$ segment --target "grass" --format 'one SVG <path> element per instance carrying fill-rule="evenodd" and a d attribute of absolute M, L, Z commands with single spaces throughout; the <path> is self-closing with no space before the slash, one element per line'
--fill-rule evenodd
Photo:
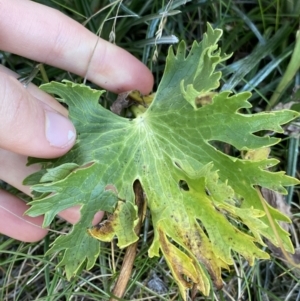
<path fill-rule="evenodd" d="M 154 44 L 155 34 L 160 33 L 168 39 L 174 34 L 179 40 L 184 39 L 189 48 L 194 40 L 200 40 L 206 29 L 206 22 L 223 29 L 224 33 L 221 43 L 222 50 L 227 53 L 235 52 L 226 65 L 222 66 L 222 89 L 230 89 L 236 92 L 250 90 L 253 94 L 250 100 L 253 106 L 252 113 L 274 108 L 278 104 L 285 105 L 293 99 L 299 101 L 299 96 L 295 92 L 300 80 L 300 73 L 294 64 L 299 64 L 293 54 L 296 44 L 296 32 L 299 27 L 300 5 L 299 0 L 250 0 L 246 1 L 220 0 L 213 1 L 205 0 L 190 1 L 183 5 L 184 1 L 137 1 L 89 1 L 79 0 L 43 1 L 35 1 L 57 8 L 81 23 L 85 23 L 87 28 L 96 33 L 101 31 L 101 37 L 108 39 L 114 38 L 116 44 L 128 50 L 145 63 L 153 71 L 157 86 L 161 77 L 169 44 Z M 63 269 L 56 267 L 61 255 L 46 257 L 42 256 L 58 234 L 50 233 L 46 239 L 36 244 L 21 243 L 0 235 L 0 300 L 10 301 L 41 300 L 109 300 L 111 289 L 118 275 L 125 251 L 117 249 L 115 242 L 102 244 L 102 253 L 94 268 L 89 271 L 83 270 L 81 274 L 70 281 L 66 280 Z M 243 258 L 236 256 L 235 265 L 228 271 L 223 271 L 224 287 L 221 291 L 214 291 L 206 298 L 198 294 L 189 300 L 246 300 L 259 301 L 280 300 L 289 301 L 300 300 L 300 290 L 299 271 L 287 266 L 279 259 L 274 257 L 269 261 L 256 262 L 255 266 L 250 266 Z M 148 258 L 147 252 L 152 236 L 151 229 L 144 226 L 143 239 L 139 244 L 132 275 L 123 300 L 181 300 L 177 287 L 163 258 Z M 299 138 L 293 136 L 294 132 L 287 135 L 281 135 L 282 142 L 273 149 L 271 155 L 281 159 L 280 168 L 293 176 L 299 176 L 297 166 Z M 296 248 L 299 246 L 299 188 L 290 191 L 287 200 L 291 207 L 293 223 L 291 227 L 292 238 Z M 3 52 L 2 63 L 22 75 L 28 75 L 35 66 L 34 62 Z M 38 85 L 44 82 L 46 78 L 53 80 L 71 79 L 68 73 L 50 66 L 44 66 L 44 76 L 38 74 L 33 81 Z M 58 219 L 52 229 L 64 232 L 68 232 L 69 226 Z M 107 104 L 116 96 L 108 92 Z M 162 23 L 162 12 L 168 13 L 168 17 Z M 82 79 L 72 75 L 73 80 L 82 81 Z M 288 65 L 292 58 L 294 70 Z"/>

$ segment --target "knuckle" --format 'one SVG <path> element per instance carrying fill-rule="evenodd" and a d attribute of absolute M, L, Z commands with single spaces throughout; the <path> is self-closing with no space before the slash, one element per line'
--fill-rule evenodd
<path fill-rule="evenodd" d="M 61 18 L 62 13 L 57 11 L 53 11 L 53 14 L 56 14 L 55 19 L 57 22 L 53 25 L 56 26 L 52 29 L 52 33 L 50 36 L 50 40 L 47 44 L 51 46 L 48 49 L 48 53 L 44 53 L 44 63 L 49 64 L 53 64 L 53 61 L 58 60 L 61 58 L 63 59 L 66 53 L 67 43 L 68 45 L 68 39 L 73 36 L 73 32 L 72 35 L 68 33 L 68 27 L 66 23 L 64 18 Z"/>

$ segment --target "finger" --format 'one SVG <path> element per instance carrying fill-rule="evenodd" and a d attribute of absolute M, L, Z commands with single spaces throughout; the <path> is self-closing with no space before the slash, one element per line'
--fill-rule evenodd
<path fill-rule="evenodd" d="M 39 216 L 34 218 L 24 215 L 24 213 L 29 207 L 21 200 L 5 191 L 0 190 L 0 232 L 3 234 L 13 238 L 19 240 L 26 242 L 33 242 L 37 241 L 41 239 L 47 234 L 48 230 L 41 227 L 43 221 L 43 217 Z"/>
<path fill-rule="evenodd" d="M 0 190 L 0 233 L 20 241 L 29 242 L 35 242 L 40 240 L 46 236 L 48 232 L 48 229 L 42 228 L 43 220 L 43 216 L 34 217 L 30 217 L 25 214 L 29 207 L 21 200 L 5 191 Z M 65 210 L 63 215 L 67 217 L 72 216 L 74 224 L 78 221 L 78 216 L 79 210 L 75 207 Z M 98 212 L 95 216 L 93 223 L 94 225 L 100 222 L 103 216 L 103 212 Z"/>
<path fill-rule="evenodd" d="M 80 213 L 80 206 L 75 206 L 64 210 L 59 213 L 59 216 L 69 222 L 73 224 L 75 224 L 79 221 L 81 216 Z M 95 225 L 99 223 L 102 219 L 104 215 L 104 211 L 100 211 L 96 213 L 93 219 L 92 224 Z"/>
<path fill-rule="evenodd" d="M 0 5 L 0 49 L 30 58 L 34 60 L 64 69 L 82 76 L 85 76 L 88 70 L 87 78 L 102 87 L 118 93 L 135 89 L 139 90 L 146 95 L 151 91 L 153 83 L 153 77 L 149 70 L 140 62 L 126 51 L 106 41 L 100 39 L 81 25 L 58 11 L 48 7 L 30 1 L 18 0 L 1 0 Z"/>
<path fill-rule="evenodd" d="M 40 101 L 49 106 L 56 111 L 65 116 L 68 116 L 68 112 L 66 108 L 61 105 L 56 99 L 52 97 L 48 94 L 40 89 L 38 87 L 31 83 L 29 83 L 26 89 L 31 95 Z M 20 75 L 7 68 L 2 65 L 0 65 L 0 72 L 15 78 L 17 79 Z"/>
<path fill-rule="evenodd" d="M 1 118 L 0 129 L 0 147 L 17 153 L 35 157 L 42 157 L 47 158 L 60 156 L 67 152 L 74 144 L 76 136 L 76 132 L 72 123 L 64 116 L 60 114 L 49 106 L 34 97 L 14 78 L 4 73 L 0 72 L 0 114 Z"/>
<path fill-rule="evenodd" d="M 35 164 L 35 165 L 26 166 L 27 160 L 26 156 L 19 155 L 15 153 L 0 149 L 0 167 L 1 165 L 0 174 L 0 178 L 14 187 L 21 191 L 30 196 L 31 192 L 30 187 L 22 184 L 23 180 L 32 173 L 36 172 L 40 169 L 39 165 Z M 59 215 L 60 217 L 73 224 L 77 223 L 80 219 L 80 206 L 75 206 L 62 211 Z M 96 213 L 92 223 L 95 225 L 100 222 L 103 217 L 104 213 L 103 211 Z M 0 227 L 0 233 L 1 231 L 1 225 Z"/>
<path fill-rule="evenodd" d="M 26 166 L 27 160 L 27 156 L 23 156 L 7 150 L 0 149 L 0 179 L 2 179 L 6 182 L 28 195 L 31 195 L 30 187 L 22 184 L 23 180 L 29 175 L 39 170 L 40 169 L 39 165 Z M 68 113 L 66 109 L 59 104 L 56 100 L 46 93 L 42 91 L 32 84 L 29 84 L 28 88 L 24 91 L 22 85 L 17 82 L 17 85 L 21 87 L 21 92 L 30 92 L 31 96 L 37 97 L 40 102 L 40 100 L 46 105 L 45 107 L 49 106 L 59 112 L 63 115 L 67 116 Z M 80 220 L 80 209 L 77 205 L 77 207 L 70 208 L 63 211 L 59 215 L 67 221 L 74 224 Z M 3 73 L 17 79 L 18 75 L 10 70 L 0 65 L 0 73 Z M 104 212 L 100 212 L 95 215 L 93 224 L 99 223 L 103 216 Z M 13 150 L 15 151 L 15 147 Z"/>
<path fill-rule="evenodd" d="M 27 162 L 27 157 L 5 150 L 0 148 L 0 178 L 7 183 L 28 195 L 31 196 L 31 190 L 29 186 L 23 185 L 23 180 L 28 176 L 40 170 L 40 165 L 36 164 L 28 166 L 26 166 Z"/>

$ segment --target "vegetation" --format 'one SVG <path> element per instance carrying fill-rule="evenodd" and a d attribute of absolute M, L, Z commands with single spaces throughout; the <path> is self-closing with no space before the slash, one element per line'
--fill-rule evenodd
<path fill-rule="evenodd" d="M 232 90 L 236 92 L 253 91 L 250 100 L 252 107 L 248 112 L 259 112 L 272 109 L 278 104 L 285 106 L 292 101 L 300 100 L 297 92 L 298 70 L 299 63 L 293 51 L 297 53 L 298 46 L 296 39 L 300 10 L 299 1 L 250 1 L 246 2 L 232 1 L 191 1 L 183 5 L 183 1 L 173 1 L 167 4 L 160 1 L 142 1 L 107 2 L 107 7 L 103 6 L 103 1 L 77 1 L 39 1 L 45 4 L 56 7 L 87 26 L 91 30 L 100 33 L 102 37 L 112 40 L 138 57 L 152 69 L 158 85 L 161 79 L 169 44 L 163 44 L 174 40 L 173 35 L 186 41 L 187 49 L 191 48 L 193 40 L 201 40 L 208 21 L 214 27 L 222 28 L 224 33 L 221 40 L 222 52 L 227 53 L 234 52 L 233 56 L 222 66 L 221 90 Z M 24 244 L 2 237 L 0 247 L 2 252 L 1 265 L 1 300 L 109 300 L 111 288 L 118 276 L 124 256 L 124 250 L 118 249 L 115 243 L 102 243 L 102 252 L 93 269 L 89 271 L 83 270 L 80 276 L 67 280 L 62 269 L 54 267 L 62 259 L 55 254 L 44 257 L 44 253 L 58 234 L 51 232 L 46 239 L 38 244 Z M 271 248 L 278 258 L 265 261 L 257 261 L 254 266 L 249 266 L 245 259 L 236 254 L 233 269 L 223 271 L 224 289 L 212 291 L 209 297 L 204 297 L 191 290 L 190 300 L 300 300 L 298 273 L 293 267 L 285 264 L 279 251 Z M 143 240 L 139 242 L 133 272 L 123 300 L 181 300 L 178 288 L 163 258 L 148 258 L 147 251 L 153 234 L 147 218 L 143 227 Z M 271 156 L 281 160 L 280 168 L 295 177 L 297 168 L 298 139 L 296 130 L 289 128 L 286 134 L 275 134 L 283 141 L 272 149 Z M 298 225 L 299 191 L 290 189 L 286 202 L 290 205 L 291 216 L 293 223 L 291 227 L 292 238 L 296 248 L 298 247 Z M 9 54 L 3 54 L 3 62 L 12 69 L 25 76 L 30 73 L 35 63 Z M 79 83 L 82 79 L 49 66 L 44 66 L 47 77 L 52 80 L 68 79 Z M 69 225 L 57 219 L 52 229 L 62 232 L 69 232 Z M 239 155 L 238 150 L 221 144 L 227 154 Z M 103 104 L 109 106 L 115 99 L 115 95 L 108 93 Z M 37 85 L 44 83 L 45 76 L 41 79 L 39 74 L 34 80 Z M 276 198 L 280 204 L 284 201 Z"/>

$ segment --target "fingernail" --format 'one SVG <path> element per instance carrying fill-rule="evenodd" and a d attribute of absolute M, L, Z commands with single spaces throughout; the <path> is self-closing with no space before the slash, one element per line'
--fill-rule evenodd
<path fill-rule="evenodd" d="M 74 141 L 76 137 L 76 131 L 73 125 L 70 120 L 63 116 L 57 113 L 49 111 L 45 111 L 46 119 L 45 117 L 46 121 L 45 127 L 46 137 L 49 142 L 51 146 L 62 148 L 66 147 Z"/>

